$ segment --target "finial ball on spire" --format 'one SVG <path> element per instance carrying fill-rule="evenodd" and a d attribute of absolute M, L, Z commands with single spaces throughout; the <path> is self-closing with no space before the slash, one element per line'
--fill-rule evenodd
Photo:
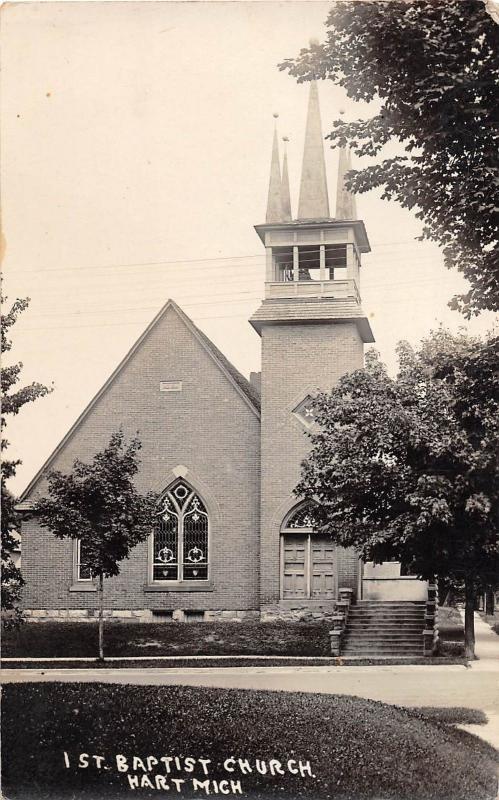
<path fill-rule="evenodd" d="M 285 136 L 282 137 L 283 142 L 289 142 L 289 137 Z"/>
<path fill-rule="evenodd" d="M 273 115 L 273 116 L 276 120 L 279 116 L 279 113 L 278 112 L 274 112 Z"/>
<path fill-rule="evenodd" d="M 345 110 L 344 109 L 340 109 L 339 112 L 340 115 L 344 115 L 345 114 Z"/>

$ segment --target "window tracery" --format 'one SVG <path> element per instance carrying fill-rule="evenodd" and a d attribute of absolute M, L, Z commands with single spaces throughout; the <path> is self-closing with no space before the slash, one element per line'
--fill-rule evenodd
<path fill-rule="evenodd" d="M 172 487 L 164 494 L 159 503 L 153 540 L 153 581 L 199 581 L 208 579 L 208 550 L 209 544 L 208 535 L 209 521 L 207 509 L 201 499 L 187 483 L 180 481 Z"/>
<path fill-rule="evenodd" d="M 312 505 L 306 502 L 300 505 L 293 510 L 287 519 L 283 528 L 283 530 L 288 530 L 308 528 L 313 529 L 317 528 L 317 522 L 314 516 Z"/>

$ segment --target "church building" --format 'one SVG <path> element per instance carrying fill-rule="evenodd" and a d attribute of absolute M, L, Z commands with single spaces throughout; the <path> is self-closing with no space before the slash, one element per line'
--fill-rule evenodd
<path fill-rule="evenodd" d="M 330 389 L 343 374 L 362 367 L 364 345 L 375 340 L 360 303 L 361 257 L 371 249 L 364 224 L 357 216 L 354 198 L 344 188 L 344 175 L 350 168 L 348 150 L 340 149 L 335 214 L 330 213 L 317 84 L 311 83 L 297 217 L 292 216 L 286 153 L 281 167 L 277 136 L 274 132 L 266 222 L 255 227 L 266 254 L 264 300 L 249 321 L 262 343 L 261 373 L 246 380 L 174 301 L 169 299 L 65 437 L 21 497 L 19 510 L 29 510 L 35 498 L 47 491 L 46 473 L 52 469 L 69 472 L 76 458 L 87 462 L 108 444 L 111 434 L 121 427 L 128 438 L 138 435 L 142 443 L 141 466 L 135 482 L 142 492 L 153 490 L 160 496 L 155 530 L 121 565 L 120 575 L 104 582 L 106 616 L 145 622 L 165 620 L 318 619 L 332 615 L 339 589 L 350 588 L 355 598 L 376 597 L 377 568 L 361 564 L 355 551 L 341 548 L 315 531 L 311 511 L 292 494 L 311 443 L 307 434 L 315 423 L 311 400 L 318 391 Z M 28 514 L 22 526 L 22 570 L 26 583 L 23 600 L 26 616 L 33 619 L 93 619 L 96 615 L 96 586 L 85 564 L 85 554 L 77 541 L 57 539 Z M 422 600 L 426 595 L 420 581 L 413 581 L 407 599 Z M 399 565 L 389 565 L 396 579 L 400 577 Z"/>

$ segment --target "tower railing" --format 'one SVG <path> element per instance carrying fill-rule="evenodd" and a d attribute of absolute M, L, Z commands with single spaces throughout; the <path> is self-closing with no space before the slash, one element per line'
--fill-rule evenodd
<path fill-rule="evenodd" d="M 316 297 L 337 299 L 342 299 L 353 298 L 360 303 L 360 295 L 356 281 L 353 279 L 345 279 L 343 280 L 309 280 L 299 281 L 273 281 L 265 283 L 265 295 L 266 299 L 281 299 L 303 297 Z"/>

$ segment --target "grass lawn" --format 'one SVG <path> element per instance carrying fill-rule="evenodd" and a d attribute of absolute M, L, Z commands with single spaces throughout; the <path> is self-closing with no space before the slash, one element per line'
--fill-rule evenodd
<path fill-rule="evenodd" d="M 460 614 L 456 608 L 449 606 L 440 606 L 438 609 L 438 625 L 440 641 L 440 655 L 448 657 L 462 656 L 464 652 L 464 629 Z"/>
<path fill-rule="evenodd" d="M 242 796 L 256 800 L 311 798 L 321 800 L 491 800 L 497 795 L 496 752 L 483 742 L 444 723 L 469 718 L 469 713 L 458 709 L 450 721 L 448 709 L 443 722 L 438 712 L 410 711 L 380 703 L 344 696 L 198 688 L 45 683 L 41 684 L 9 684 L 4 689 L 3 718 L 3 763 L 5 796 L 12 800 L 94 800 L 139 797 L 145 798 L 179 794 L 185 800 L 208 796 L 205 788 L 194 789 L 193 777 L 216 796 L 213 781 L 240 780 Z M 135 755 L 143 760 L 131 771 L 141 779 L 144 774 L 155 784 L 157 775 L 166 776 L 161 757 L 180 757 L 179 766 L 172 762 L 171 776 L 162 778 L 171 789 L 130 789 L 127 774 L 116 770 L 116 753 L 124 756 L 129 767 Z M 99 769 L 94 758 L 85 769 L 77 767 L 81 753 L 103 757 Z M 186 771 L 186 757 L 196 760 L 193 773 Z M 177 793 L 171 778 L 186 780 Z M 271 775 L 271 759 L 279 760 L 280 766 Z M 206 776 L 199 759 L 209 759 Z M 159 766 L 145 760 L 149 755 L 158 759 Z M 241 770 L 237 763 L 239 758 L 249 761 Z M 229 773 L 223 766 L 228 757 L 236 760 L 228 762 Z M 64 750 L 69 758 L 69 767 L 65 767 Z M 301 775 L 296 762 L 302 762 Z"/>
<path fill-rule="evenodd" d="M 195 655 L 263 655 L 328 656 L 330 652 L 328 631 L 331 626 L 326 623 L 254 623 L 238 622 L 160 623 L 112 623 L 105 625 L 105 656 Z M 7 631 L 3 634 L 2 653 L 3 657 L 94 657 L 97 652 L 97 623 L 52 623 L 25 623 L 18 631 Z"/>
<path fill-rule="evenodd" d="M 121 661 L 113 661 L 108 657 L 102 663 L 95 659 L 82 661 L 68 660 L 52 661 L 36 660 L 36 662 L 24 660 L 1 661 L 2 669 L 49 670 L 71 669 L 75 670 L 90 669 L 138 669 L 193 668 L 208 667 L 212 668 L 245 667 L 300 666 L 380 666 L 380 659 L 375 657 L 350 658 L 346 657 L 285 657 L 270 656 L 263 658 L 256 656 L 244 657 L 240 656 L 216 657 L 210 658 L 206 656 L 198 658 L 187 656 L 178 658 L 165 657 L 161 659 L 138 659 L 132 658 Z M 445 666 L 454 665 L 466 665 L 467 661 L 461 657 L 415 657 L 404 658 L 395 656 L 383 658 L 381 662 L 384 666 L 406 664 Z"/>

